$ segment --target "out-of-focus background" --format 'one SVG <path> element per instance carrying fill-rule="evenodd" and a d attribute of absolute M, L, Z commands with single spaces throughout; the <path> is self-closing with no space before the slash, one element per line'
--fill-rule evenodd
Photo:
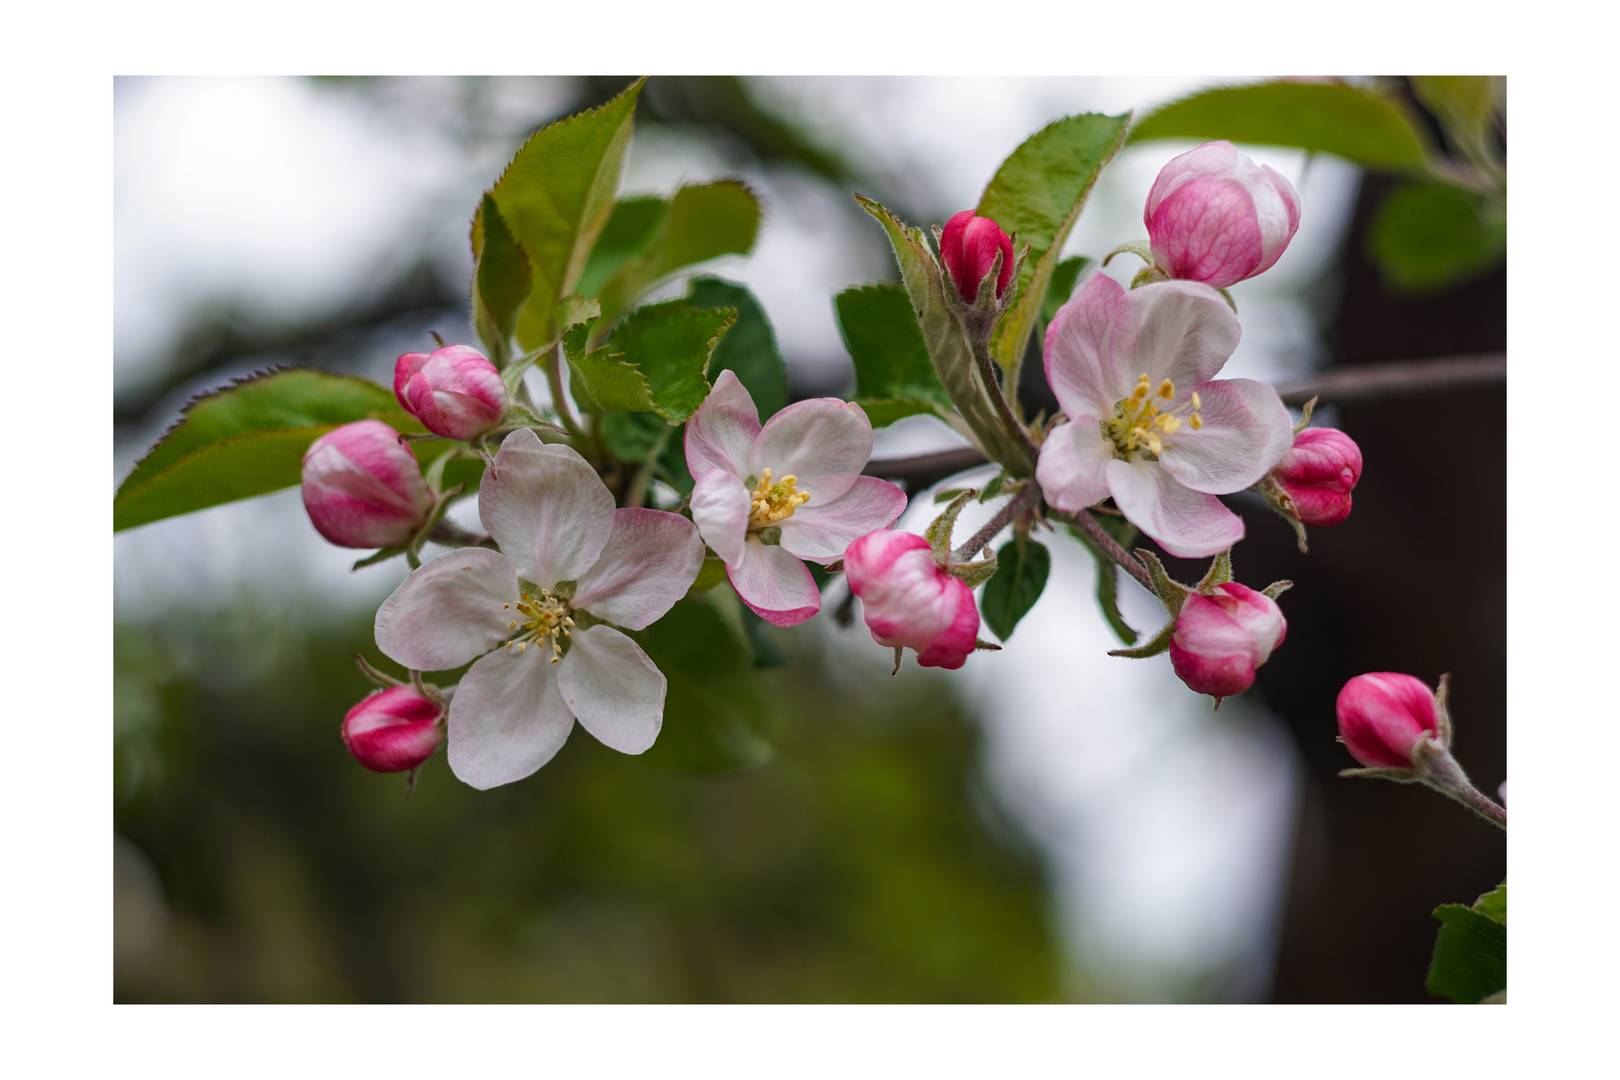
<path fill-rule="evenodd" d="M 1056 536 L 1049 589 L 999 653 L 975 656 L 961 672 L 888 671 L 891 655 L 829 614 L 773 638 L 788 662 L 763 674 L 775 758 L 744 773 L 698 777 L 611 752 L 580 733 L 534 778 L 484 794 L 462 786 L 435 756 L 408 800 L 402 778 L 366 773 L 342 750 L 338 721 L 369 688 L 349 658 L 371 645 L 371 615 L 404 573 L 397 561 L 351 573 L 353 556 L 316 536 L 293 490 L 145 526 L 115 537 L 115 997 L 121 1001 L 1421 1001 L 1437 903 L 1471 900 L 1505 876 L 1503 837 L 1418 788 L 1340 780 L 1332 701 L 1346 678 L 1368 669 L 1452 676 L 1459 757 L 1483 791 L 1505 778 L 1505 393 L 1498 387 L 1356 405 L 1318 415 L 1358 440 L 1367 464 L 1347 523 L 1313 533 L 1309 557 L 1259 504 L 1233 500 L 1250 527 L 1236 564 L 1246 583 L 1290 577 L 1288 639 L 1247 693 L 1215 712 L 1173 678 L 1167 659 L 1122 661 L 1094 604 L 1090 556 Z M 115 86 L 115 485 L 195 393 L 272 364 L 297 363 L 390 379 L 394 357 L 429 345 L 429 330 L 467 342 L 468 223 L 479 196 L 530 131 L 622 90 L 614 79 L 120 79 Z M 761 195 L 767 216 L 754 254 L 702 268 L 751 287 L 774 326 L 796 397 L 847 393 L 854 377 L 832 314 L 835 291 L 895 274 L 884 237 L 849 196 L 857 190 L 924 224 L 972 206 L 996 166 L 1025 136 L 1065 113 L 1151 109 L 1207 84 L 1187 79 L 654 78 L 643 92 L 622 193 L 668 193 L 681 181 L 740 175 Z M 1437 293 L 1397 293 L 1367 258 L 1369 226 L 1391 182 L 1331 157 L 1245 147 L 1292 179 L 1305 202 L 1302 230 L 1275 269 L 1233 288 L 1245 334 L 1227 373 L 1276 381 L 1329 366 L 1500 350 L 1505 344 L 1505 275 L 1498 265 Z M 1131 145 L 1107 168 L 1068 249 L 1094 258 L 1144 233 L 1140 208 L 1157 169 L 1190 142 Z M 879 433 L 879 457 L 953 446 L 943 426 L 915 417 Z M 1158 626 L 1156 604 L 1128 583 L 1124 613 L 1138 629 Z M 920 529 L 933 507 L 923 494 L 901 526 Z"/>

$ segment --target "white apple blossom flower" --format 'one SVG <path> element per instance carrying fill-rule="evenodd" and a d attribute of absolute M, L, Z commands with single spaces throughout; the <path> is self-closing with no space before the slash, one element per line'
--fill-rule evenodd
<path fill-rule="evenodd" d="M 831 398 L 806 400 L 784 408 L 761 426 L 753 399 L 734 373 L 727 370 L 717 379 L 707 399 L 687 423 L 684 453 L 695 484 L 691 499 L 692 517 L 708 546 L 724 561 L 730 582 L 742 601 L 775 626 L 791 626 L 813 617 L 820 608 L 820 594 L 803 559 L 826 563 L 840 559 L 853 539 L 892 524 L 906 506 L 906 495 L 892 483 L 860 474 L 872 454 L 872 427 L 860 405 Z"/>
<path fill-rule="evenodd" d="M 576 719 L 601 742 L 624 753 L 639 754 L 651 746 L 660 731 L 667 681 L 637 643 L 605 622 L 638 631 L 660 618 L 689 589 L 703 560 L 703 546 L 692 523 L 675 514 L 645 509 L 615 509 L 614 499 L 590 465 L 570 447 L 542 444 L 532 430 L 522 429 L 509 434 L 484 478 L 479 495 L 480 519 L 503 553 L 468 547 L 438 556 L 412 573 L 376 613 L 376 641 L 383 653 L 411 669 L 427 671 L 455 668 L 485 653 L 460 682 L 448 714 L 448 760 L 457 777 L 481 790 L 524 778 L 550 760 L 567 738 Z"/>

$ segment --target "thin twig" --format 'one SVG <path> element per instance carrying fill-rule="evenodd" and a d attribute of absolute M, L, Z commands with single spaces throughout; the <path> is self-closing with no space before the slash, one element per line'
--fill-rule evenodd
<path fill-rule="evenodd" d="M 1110 558 L 1134 577 L 1145 588 L 1157 595 L 1147 570 L 1137 558 L 1126 551 L 1097 523 L 1087 509 L 1074 513 L 1061 513 L 1052 515 L 1077 526 Z"/>
<path fill-rule="evenodd" d="M 982 549 L 992 541 L 999 532 L 1034 504 L 1040 495 L 1038 485 L 1028 481 L 1010 500 L 1001 507 L 993 518 L 967 541 L 952 552 L 951 557 L 954 562 L 967 562 L 976 559 Z"/>
<path fill-rule="evenodd" d="M 1028 456 L 1031 468 L 1040 451 L 1033 441 L 1027 428 L 1015 418 L 995 373 L 995 363 L 990 355 L 987 341 L 975 336 L 972 350 L 981 378 L 985 383 L 999 418 L 1007 433 L 1013 435 Z"/>

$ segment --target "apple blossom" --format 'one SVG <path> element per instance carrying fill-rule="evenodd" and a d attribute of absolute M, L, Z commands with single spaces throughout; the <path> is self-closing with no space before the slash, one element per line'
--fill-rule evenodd
<path fill-rule="evenodd" d="M 844 568 L 851 591 L 862 601 L 864 619 L 878 645 L 914 648 L 920 665 L 956 670 L 975 649 L 980 620 L 972 591 L 967 584 L 938 566 L 930 542 L 915 534 L 884 529 L 866 534 L 850 544 L 844 556 Z"/>
<path fill-rule="evenodd" d="M 1275 264 L 1296 232 L 1300 218 L 1300 198 L 1289 181 L 1268 166 L 1259 166 L 1226 141 L 1209 142 L 1171 160 L 1160 172 L 1147 198 L 1144 215 L 1155 263 L 1170 278 L 1198 281 L 1222 289 L 1261 273 Z"/>
<path fill-rule="evenodd" d="M 1191 592 L 1182 604 L 1168 645 L 1174 671 L 1193 690 L 1219 699 L 1241 693 L 1252 685 L 1257 670 L 1284 639 L 1287 625 L 1276 602 L 1264 594 L 1234 581 L 1215 585 L 1210 593 Z"/>
<path fill-rule="evenodd" d="M 359 763 L 370 770 L 384 773 L 411 770 L 422 764 L 444 740 L 444 704 L 421 693 L 412 686 L 393 686 L 373 693 L 351 708 L 343 721 L 341 732 L 346 746 Z"/>
<path fill-rule="evenodd" d="M 1047 503 L 1063 511 L 1079 511 L 1110 496 L 1126 517 L 1173 556 L 1204 557 L 1228 548 L 1244 535 L 1243 523 L 1215 497 L 1239 491 L 1257 482 L 1291 445 L 1292 427 L 1287 410 L 1271 386 L 1247 379 L 1213 380 L 1238 343 L 1241 331 L 1236 317 L 1214 289 L 1192 281 L 1167 281 L 1127 291 L 1108 277 L 1095 273 L 1055 315 L 1044 338 L 1047 379 L 1070 422 L 1051 431 L 1040 450 L 1036 476 Z"/>
<path fill-rule="evenodd" d="M 778 626 L 791 626 L 813 617 L 820 608 L 820 593 L 803 559 L 826 563 L 839 559 L 854 538 L 891 524 L 907 505 L 904 493 L 892 483 L 859 474 L 869 459 L 873 443 L 871 425 L 860 405 L 829 397 L 798 402 L 780 411 L 762 426 L 750 394 L 731 370 L 719 376 L 706 400 L 687 422 L 684 452 L 695 483 L 691 498 L 692 517 L 706 544 L 724 561 L 730 582 L 740 598 L 761 617 Z"/>
<path fill-rule="evenodd" d="M 1439 716 L 1434 693 L 1424 682 L 1410 675 L 1390 672 L 1376 672 L 1359 675 L 1349 680 L 1341 690 L 1336 701 L 1336 711 L 1341 739 L 1353 757 L 1367 767 L 1409 769 L 1415 768 L 1414 753 L 1420 741 L 1438 736 Z"/>
<path fill-rule="evenodd" d="M 1299 521 L 1309 526 L 1327 526 L 1341 523 L 1350 514 L 1353 489 L 1359 480 L 1362 469 L 1362 457 L 1357 444 L 1341 431 L 1329 428 L 1307 428 L 1296 434 L 1291 448 L 1285 453 L 1268 475 L 1289 497 Z"/>
<path fill-rule="evenodd" d="M 570 447 L 544 444 L 527 428 L 507 436 L 479 490 L 481 522 L 503 553 L 471 546 L 441 555 L 414 571 L 376 613 L 376 643 L 387 656 L 415 670 L 452 669 L 482 655 L 459 684 L 448 715 L 449 762 L 457 777 L 480 789 L 530 776 L 558 751 L 577 720 L 601 742 L 624 753 L 639 754 L 653 745 L 661 726 L 667 680 L 638 644 L 609 624 L 641 630 L 666 613 L 691 585 L 703 560 L 703 546 L 692 523 L 675 514 L 640 508 L 615 509 L 613 497 L 590 465 Z"/>
<path fill-rule="evenodd" d="M 352 548 L 382 548 L 405 543 L 426 518 L 435 501 L 422 476 L 412 449 L 401 442 L 398 432 L 381 421 L 368 419 L 343 425 L 313 441 L 302 461 L 302 494 L 305 508 L 315 529 L 332 544 Z"/>
<path fill-rule="evenodd" d="M 983 282 L 991 271 L 997 252 L 1002 256 L 996 281 L 995 298 L 999 301 L 1005 294 L 1012 278 L 1014 259 L 1013 244 L 1008 235 L 990 218 L 976 216 L 973 211 L 965 210 L 949 218 L 939 238 L 940 255 L 963 302 L 969 305 L 975 304 Z"/>
<path fill-rule="evenodd" d="M 468 346 L 454 345 L 438 349 L 431 354 L 409 353 L 400 356 L 396 362 L 394 388 L 401 405 L 433 433 L 457 440 L 470 440 L 495 428 L 509 405 L 507 393 L 497 368 L 480 353 Z"/>

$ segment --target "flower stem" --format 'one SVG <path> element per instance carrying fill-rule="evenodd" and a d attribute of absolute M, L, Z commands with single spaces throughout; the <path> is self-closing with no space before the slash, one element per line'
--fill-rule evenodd
<path fill-rule="evenodd" d="M 1040 493 L 1037 485 L 1032 482 L 1026 482 L 1025 486 L 1003 505 L 993 518 L 967 541 L 951 553 L 952 562 L 967 562 L 976 559 L 980 551 L 994 539 L 996 535 L 1019 515 L 1028 509 L 1038 500 Z"/>
<path fill-rule="evenodd" d="M 1442 752 L 1426 763 L 1420 775 L 1423 784 L 1465 806 L 1481 818 L 1506 831 L 1506 810 L 1477 790 L 1471 783 L 1461 768 L 1448 753 Z"/>
<path fill-rule="evenodd" d="M 1139 560 L 1125 550 L 1097 523 L 1088 509 L 1076 512 L 1053 515 L 1078 527 L 1110 558 L 1129 573 L 1145 588 L 1157 596 L 1149 573 Z"/>
<path fill-rule="evenodd" d="M 995 375 L 995 365 L 988 348 L 988 340 L 979 335 L 970 335 L 973 355 L 982 380 L 995 407 L 997 415 L 1008 434 L 1014 437 L 1028 456 L 1031 468 L 1038 457 L 1039 449 L 1031 439 L 1028 429 L 1015 418 L 1000 384 Z"/>
<path fill-rule="evenodd" d="M 565 428 L 577 438 L 584 438 L 584 432 L 574 417 L 562 384 L 560 348 L 554 346 L 549 353 L 545 367 L 554 407 Z"/>

